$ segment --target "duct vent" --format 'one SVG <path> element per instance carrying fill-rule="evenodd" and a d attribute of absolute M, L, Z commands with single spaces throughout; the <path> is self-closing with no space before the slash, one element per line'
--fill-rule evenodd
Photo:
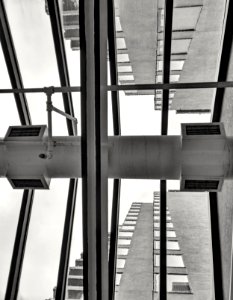
<path fill-rule="evenodd" d="M 201 190 L 205 191 L 212 190 L 218 190 L 219 186 L 219 180 L 185 180 L 184 189 L 185 190 Z"/>
<path fill-rule="evenodd" d="M 188 282 L 173 282 L 172 285 L 172 292 L 183 293 L 191 293 L 191 290 Z"/>
<path fill-rule="evenodd" d="M 11 137 L 16 137 L 35 136 L 39 136 L 41 128 L 42 127 L 34 127 L 29 126 L 31 127 L 13 127 L 11 128 L 8 136 Z"/>
<path fill-rule="evenodd" d="M 11 126 L 9 127 L 5 137 L 5 140 L 13 141 L 16 140 L 20 140 L 25 139 L 23 140 L 28 140 L 37 139 L 35 140 L 41 139 L 43 135 L 44 135 L 47 128 L 46 125 L 38 125 L 34 126 Z"/>
<path fill-rule="evenodd" d="M 186 125 L 186 135 L 220 135 L 221 133 L 220 126 L 218 124 L 214 125 L 210 124 L 206 124 L 204 125 Z"/>
<path fill-rule="evenodd" d="M 42 177 L 36 178 L 21 178 L 23 177 L 17 178 L 9 178 L 8 176 L 8 179 L 14 189 L 48 189 L 50 180 L 49 179 L 45 179 L 42 175 Z"/>

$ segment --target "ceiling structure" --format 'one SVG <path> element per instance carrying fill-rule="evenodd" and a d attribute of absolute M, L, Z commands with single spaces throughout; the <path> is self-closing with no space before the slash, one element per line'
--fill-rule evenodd
<path fill-rule="evenodd" d="M 31 124 L 30 110 L 25 93 L 62 93 L 65 113 L 74 117 L 72 92 L 80 92 L 81 96 L 82 195 L 84 282 L 84 299 L 114 299 L 115 277 L 120 195 L 121 179 L 114 179 L 113 192 L 109 258 L 108 261 L 108 211 L 107 188 L 107 151 L 101 146 L 107 142 L 107 93 L 111 92 L 113 124 L 114 135 L 121 135 L 119 100 L 119 91 L 163 90 L 162 101 L 161 135 L 167 135 L 169 103 L 169 89 L 200 89 L 215 88 L 216 92 L 212 115 L 212 122 L 220 122 L 221 114 L 226 88 L 233 87 L 233 81 L 228 81 L 228 69 L 231 56 L 233 30 L 230 25 L 233 17 L 233 1 L 229 1 L 221 52 L 217 82 L 206 82 L 170 83 L 171 64 L 171 50 L 173 10 L 173 1 L 166 1 L 164 8 L 163 68 L 162 83 L 143 83 L 119 85 L 117 69 L 117 57 L 115 11 L 113 1 L 99 0 L 85 2 L 79 1 L 79 20 L 81 79 L 80 87 L 71 87 L 60 13 L 59 1 L 53 0 L 47 2 L 46 8 L 49 15 L 60 82 L 60 86 L 50 89 L 38 87 L 24 87 L 6 10 L 4 1 L 0 1 L 0 35 L 2 47 L 12 89 L 0 90 L 0 93 L 13 93 L 21 124 L 26 126 Z M 5 299 L 17 299 L 29 226 L 35 190 L 25 190 L 23 194 L 16 235 L 6 292 Z M 68 270 L 75 205 L 78 183 L 77 179 L 71 178 L 69 184 L 57 283 L 56 300 L 65 298 L 67 272 Z M 210 192 L 210 207 L 212 242 L 215 298 L 219 300 L 227 298 L 224 292 L 224 280 L 228 280 L 223 275 L 224 264 L 221 254 L 221 243 L 217 192 Z M 160 188 L 161 197 L 160 268 L 160 299 L 165 300 L 167 292 L 166 283 L 166 181 L 161 179 Z M 75 135 L 75 123 L 67 118 L 67 129 L 69 135 Z M 107 73 L 107 41 L 108 41 L 110 76 L 111 82 L 108 86 Z"/>

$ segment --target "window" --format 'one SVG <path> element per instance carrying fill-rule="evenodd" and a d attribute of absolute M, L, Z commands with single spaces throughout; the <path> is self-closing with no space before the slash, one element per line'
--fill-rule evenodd
<path fill-rule="evenodd" d="M 118 234 L 119 237 L 132 237 L 133 236 L 133 232 L 124 232 L 120 231 Z"/>
<path fill-rule="evenodd" d="M 136 225 L 136 221 L 125 221 L 122 227 L 125 225 Z"/>
<path fill-rule="evenodd" d="M 135 226 L 126 226 L 124 225 L 120 227 L 122 228 L 120 229 L 125 230 L 129 230 L 133 231 L 135 228 Z M 125 224 L 125 223 L 124 222 L 124 224 Z"/>
<path fill-rule="evenodd" d="M 118 72 L 121 73 L 125 73 L 123 72 L 127 73 L 125 72 L 129 73 L 127 72 L 132 72 L 132 67 L 130 66 L 118 66 Z"/>
<path fill-rule="evenodd" d="M 115 267 L 120 268 L 124 268 L 125 264 L 125 259 L 117 259 L 117 266 Z"/>
<path fill-rule="evenodd" d="M 128 249 L 126 248 L 118 248 L 117 253 L 119 255 L 127 255 L 128 253 Z"/>
<path fill-rule="evenodd" d="M 130 245 L 131 241 L 132 240 L 119 239 L 118 241 L 118 245 Z"/>
<path fill-rule="evenodd" d="M 184 263 L 181 255 L 167 255 L 167 267 L 184 267 Z M 159 255 L 155 255 L 155 262 L 156 266 L 159 266 L 160 261 L 159 260 Z"/>
<path fill-rule="evenodd" d="M 116 279 L 115 283 L 116 285 L 120 285 L 120 284 L 122 273 L 116 273 Z"/>
<path fill-rule="evenodd" d="M 167 250 L 180 250 L 180 249 L 179 245 L 177 241 L 167 241 Z M 155 245 L 155 249 L 160 249 L 160 243 L 159 241 L 155 241 L 154 244 Z"/>
<path fill-rule="evenodd" d="M 119 75 L 119 80 L 122 81 L 133 81 L 134 80 L 134 76 L 132 75 Z"/>
<path fill-rule="evenodd" d="M 190 294 L 191 290 L 189 286 L 188 277 L 189 276 L 183 275 L 169 275 L 171 274 L 167 275 L 167 292 L 173 292 L 177 291 L 177 286 L 181 287 L 182 285 L 183 291 L 180 290 L 180 292 L 184 292 L 184 288 L 185 290 L 185 292 L 189 292 Z M 159 274 L 156 275 L 155 286 L 155 291 L 158 292 L 159 282 Z"/>

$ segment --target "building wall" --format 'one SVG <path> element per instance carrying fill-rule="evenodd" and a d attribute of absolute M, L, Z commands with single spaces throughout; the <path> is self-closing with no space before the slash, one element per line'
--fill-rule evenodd
<path fill-rule="evenodd" d="M 209 212 L 208 193 L 169 192 L 168 195 L 168 205 L 183 256 L 184 263 L 187 269 L 190 285 L 194 295 L 194 300 L 213 300 L 212 284 L 213 282 L 212 259 L 211 240 L 210 223 Z"/>
<path fill-rule="evenodd" d="M 220 48 L 221 42 L 226 1 L 224 0 L 203 0 L 203 7 L 194 34 L 189 49 L 187 58 L 180 78 L 180 82 L 197 82 L 216 81 L 217 75 Z M 193 109 L 211 109 L 213 98 L 215 93 L 213 89 L 198 89 L 196 90 L 192 90 L 192 94 L 189 90 L 177 90 L 175 97 L 170 109 L 192 110 Z"/>
<path fill-rule="evenodd" d="M 152 203 L 148 204 L 142 203 L 140 212 L 137 220 L 137 224 L 132 238 L 131 243 L 125 265 L 119 288 L 119 290 L 116 294 L 116 300 L 140 300 L 151 299 L 152 295 L 153 283 L 153 224 L 153 208 Z"/>

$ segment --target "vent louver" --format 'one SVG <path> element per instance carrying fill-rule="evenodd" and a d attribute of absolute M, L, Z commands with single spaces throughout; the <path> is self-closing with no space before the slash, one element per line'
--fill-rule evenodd
<path fill-rule="evenodd" d="M 11 126 L 9 127 L 5 136 L 4 140 L 9 141 L 15 141 L 26 140 L 30 141 L 35 140 L 40 140 L 44 137 L 43 136 L 47 135 L 47 126 L 45 125 L 30 125 L 26 126 Z"/>
<path fill-rule="evenodd" d="M 216 124 L 217 125 L 210 124 L 206 124 L 204 125 L 186 125 L 186 135 L 220 135 L 221 133 L 220 125 Z"/>
<path fill-rule="evenodd" d="M 14 189 L 49 189 L 50 179 L 46 177 L 46 179 L 44 176 L 34 177 L 32 175 L 31 179 L 29 175 L 28 178 L 22 177 L 9 177 L 11 176 L 7 177 L 10 183 Z"/>
<path fill-rule="evenodd" d="M 11 180 L 13 184 L 15 187 L 16 188 L 30 188 L 34 189 L 39 188 L 44 188 L 44 186 L 41 180 L 39 179 L 13 179 Z"/>
<path fill-rule="evenodd" d="M 35 136 L 39 136 L 41 128 L 40 126 L 29 126 L 27 127 L 11 127 L 9 132 L 8 137 L 22 137 Z"/>
<path fill-rule="evenodd" d="M 219 180 L 185 180 L 184 190 L 201 190 L 205 191 L 212 190 L 218 190 L 219 184 Z"/>
<path fill-rule="evenodd" d="M 188 293 L 191 293 L 191 290 L 188 282 L 173 282 L 172 285 L 172 292 Z"/>

